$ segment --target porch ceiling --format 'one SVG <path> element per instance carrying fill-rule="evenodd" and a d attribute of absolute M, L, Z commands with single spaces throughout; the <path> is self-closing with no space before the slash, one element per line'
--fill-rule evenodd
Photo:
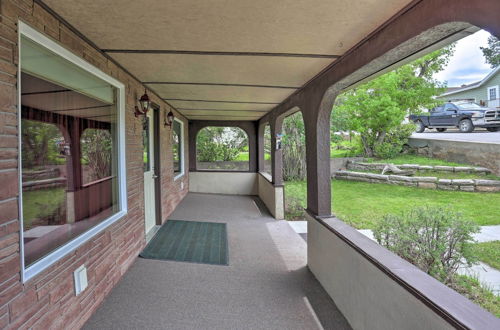
<path fill-rule="evenodd" d="M 245 120 L 257 120 L 290 95 L 410 2 L 410 0 L 331 0 L 292 1 L 282 0 L 223 1 L 123 0 L 119 1 L 99 0 L 86 1 L 44 0 L 47 5 L 148 86 L 190 119 Z"/>

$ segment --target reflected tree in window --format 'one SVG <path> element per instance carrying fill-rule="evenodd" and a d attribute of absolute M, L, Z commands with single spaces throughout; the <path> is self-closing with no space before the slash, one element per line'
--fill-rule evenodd
<path fill-rule="evenodd" d="M 83 181 L 86 183 L 94 181 L 111 176 L 112 146 L 112 138 L 110 133 L 108 130 L 100 129 L 86 129 L 83 133 L 81 137 L 82 159 L 81 159 L 83 174 Z"/>

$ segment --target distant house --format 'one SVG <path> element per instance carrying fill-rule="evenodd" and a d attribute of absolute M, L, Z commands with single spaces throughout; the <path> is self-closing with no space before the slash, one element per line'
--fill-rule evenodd
<path fill-rule="evenodd" d="M 445 101 L 451 101 L 468 100 L 490 107 L 500 107 L 500 93 L 499 89 L 500 83 L 500 66 L 499 66 L 487 75 L 483 80 L 467 85 L 463 85 L 459 87 L 449 87 L 446 92 L 437 97 L 439 99 Z"/>

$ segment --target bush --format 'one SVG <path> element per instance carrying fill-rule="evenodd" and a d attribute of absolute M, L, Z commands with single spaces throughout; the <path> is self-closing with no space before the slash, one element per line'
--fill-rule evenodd
<path fill-rule="evenodd" d="M 415 128 L 414 124 L 405 124 L 393 129 L 388 132 L 383 142 L 376 145 L 374 149 L 375 155 L 380 158 L 393 158 L 399 155 L 403 150 L 404 145 L 408 144 L 408 139 L 412 134 L 414 132 Z"/>
<path fill-rule="evenodd" d="M 459 267 L 466 265 L 469 266 L 476 261 L 470 244 L 473 239 L 473 234 L 479 232 L 479 226 L 472 221 L 464 218 L 460 213 L 438 207 L 418 207 L 398 215 L 387 215 L 375 226 L 374 235 L 378 243 L 392 251 L 422 270 L 446 284 L 451 284 Z"/>

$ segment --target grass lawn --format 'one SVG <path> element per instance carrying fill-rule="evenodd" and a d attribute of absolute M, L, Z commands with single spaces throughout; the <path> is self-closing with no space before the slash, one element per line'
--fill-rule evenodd
<path fill-rule="evenodd" d="M 384 163 L 391 163 L 396 165 L 409 164 L 413 164 L 435 166 L 472 166 L 467 164 L 451 162 L 443 160 L 416 155 L 408 154 L 402 154 L 397 157 L 388 159 L 384 159 L 368 158 L 365 162 Z"/>
<path fill-rule="evenodd" d="M 476 193 L 453 191 L 431 190 L 410 187 L 347 181 L 332 180 L 332 207 L 334 214 L 342 220 L 359 229 L 372 229 L 375 222 L 384 215 L 390 213 L 399 213 L 409 208 L 425 205 L 447 206 L 461 212 L 467 217 L 474 220 L 480 225 L 495 225 L 500 224 L 500 194 L 494 193 Z M 286 219 L 300 218 L 298 203 L 305 208 L 306 198 L 306 182 L 300 181 L 298 182 L 286 182 L 285 187 L 286 205 Z"/>
<path fill-rule="evenodd" d="M 467 276 L 461 275 L 456 276 L 456 283 L 451 287 L 455 290 L 469 299 L 487 310 L 497 317 L 500 317 L 500 297 L 496 296 L 489 290 L 481 285 L 477 279 Z"/>
<path fill-rule="evenodd" d="M 249 155 L 248 151 L 243 151 L 245 152 L 240 152 L 236 158 L 235 157 L 234 161 L 249 161 Z M 271 159 L 271 155 L 267 153 L 264 156 L 266 161 Z"/>
<path fill-rule="evenodd" d="M 474 251 L 479 260 L 495 268 L 500 270 L 500 240 L 496 240 L 498 241 L 494 241 L 474 244 Z"/>
<path fill-rule="evenodd" d="M 57 209 L 60 204 L 64 202 L 65 196 L 65 188 L 53 188 L 51 189 L 47 189 L 23 192 L 23 218 L 24 230 L 31 228 L 31 224 L 34 219 L 42 218 L 51 214 Z"/>

